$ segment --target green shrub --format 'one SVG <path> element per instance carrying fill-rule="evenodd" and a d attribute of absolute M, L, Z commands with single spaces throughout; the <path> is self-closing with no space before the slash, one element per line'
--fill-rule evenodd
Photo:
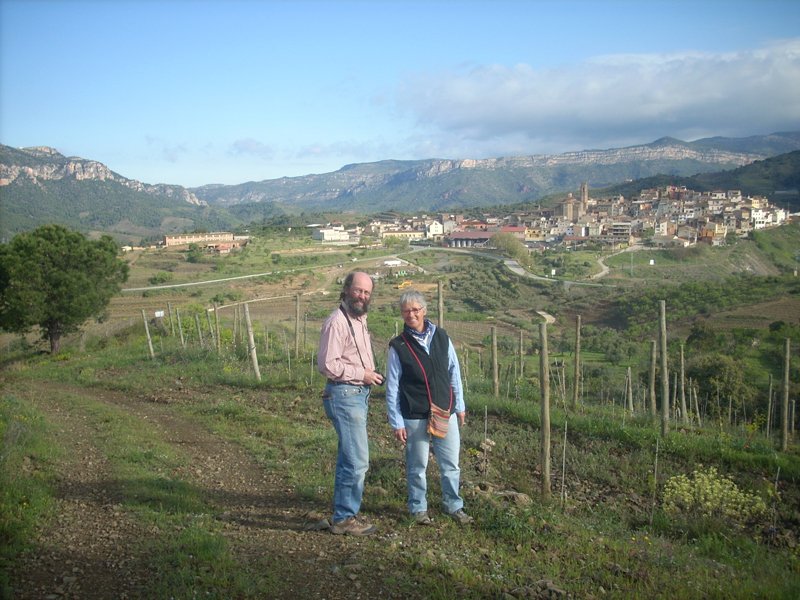
<path fill-rule="evenodd" d="M 685 521 L 699 520 L 703 521 L 718 520 L 727 524 L 741 527 L 757 519 L 767 512 L 766 503 L 759 497 L 753 494 L 741 491 L 732 479 L 718 474 L 714 466 L 704 469 L 696 469 L 690 478 L 682 474 L 670 478 L 665 484 L 663 500 L 663 509 L 669 515 Z"/>
<path fill-rule="evenodd" d="M 171 273 L 161 271 L 151 276 L 147 281 L 152 285 L 156 285 L 165 283 L 173 279 L 173 274 Z"/>

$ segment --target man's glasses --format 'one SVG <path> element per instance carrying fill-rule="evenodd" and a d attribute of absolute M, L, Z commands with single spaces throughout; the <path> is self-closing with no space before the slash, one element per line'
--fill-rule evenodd
<path fill-rule="evenodd" d="M 418 308 L 402 309 L 401 312 L 404 316 L 407 316 L 413 314 L 415 315 L 420 313 L 424 309 L 421 307 Z"/>

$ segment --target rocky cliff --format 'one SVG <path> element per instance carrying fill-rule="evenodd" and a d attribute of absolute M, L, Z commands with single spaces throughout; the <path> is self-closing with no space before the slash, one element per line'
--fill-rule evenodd
<path fill-rule="evenodd" d="M 66 157 L 53 148 L 44 146 L 14 149 L 4 147 L 0 164 L 0 187 L 10 185 L 20 178 L 26 179 L 30 183 L 39 185 L 43 182 L 70 179 L 76 181 L 112 181 L 134 191 L 181 200 L 189 204 L 200 206 L 207 203 L 198 199 L 195 194 L 182 186 L 162 184 L 152 185 L 126 178 L 114 172 L 101 162 L 74 157 Z"/>

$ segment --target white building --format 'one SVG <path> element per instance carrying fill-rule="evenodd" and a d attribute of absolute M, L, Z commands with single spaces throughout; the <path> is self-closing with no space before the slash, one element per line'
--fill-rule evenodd
<path fill-rule="evenodd" d="M 312 233 L 312 239 L 317 241 L 326 242 L 345 242 L 350 240 L 350 236 L 348 232 L 338 228 L 317 228 Z"/>
<path fill-rule="evenodd" d="M 439 239 L 443 236 L 444 232 L 444 228 L 442 224 L 438 221 L 434 220 L 427 223 L 425 228 L 426 230 L 426 239 Z"/>

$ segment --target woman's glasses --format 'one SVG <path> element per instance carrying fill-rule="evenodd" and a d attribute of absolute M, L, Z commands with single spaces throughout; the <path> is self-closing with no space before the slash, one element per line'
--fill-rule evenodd
<path fill-rule="evenodd" d="M 412 314 L 416 315 L 420 313 L 424 309 L 421 307 L 417 307 L 419 308 L 415 308 L 403 309 L 401 311 L 402 315 L 407 316 Z"/>

